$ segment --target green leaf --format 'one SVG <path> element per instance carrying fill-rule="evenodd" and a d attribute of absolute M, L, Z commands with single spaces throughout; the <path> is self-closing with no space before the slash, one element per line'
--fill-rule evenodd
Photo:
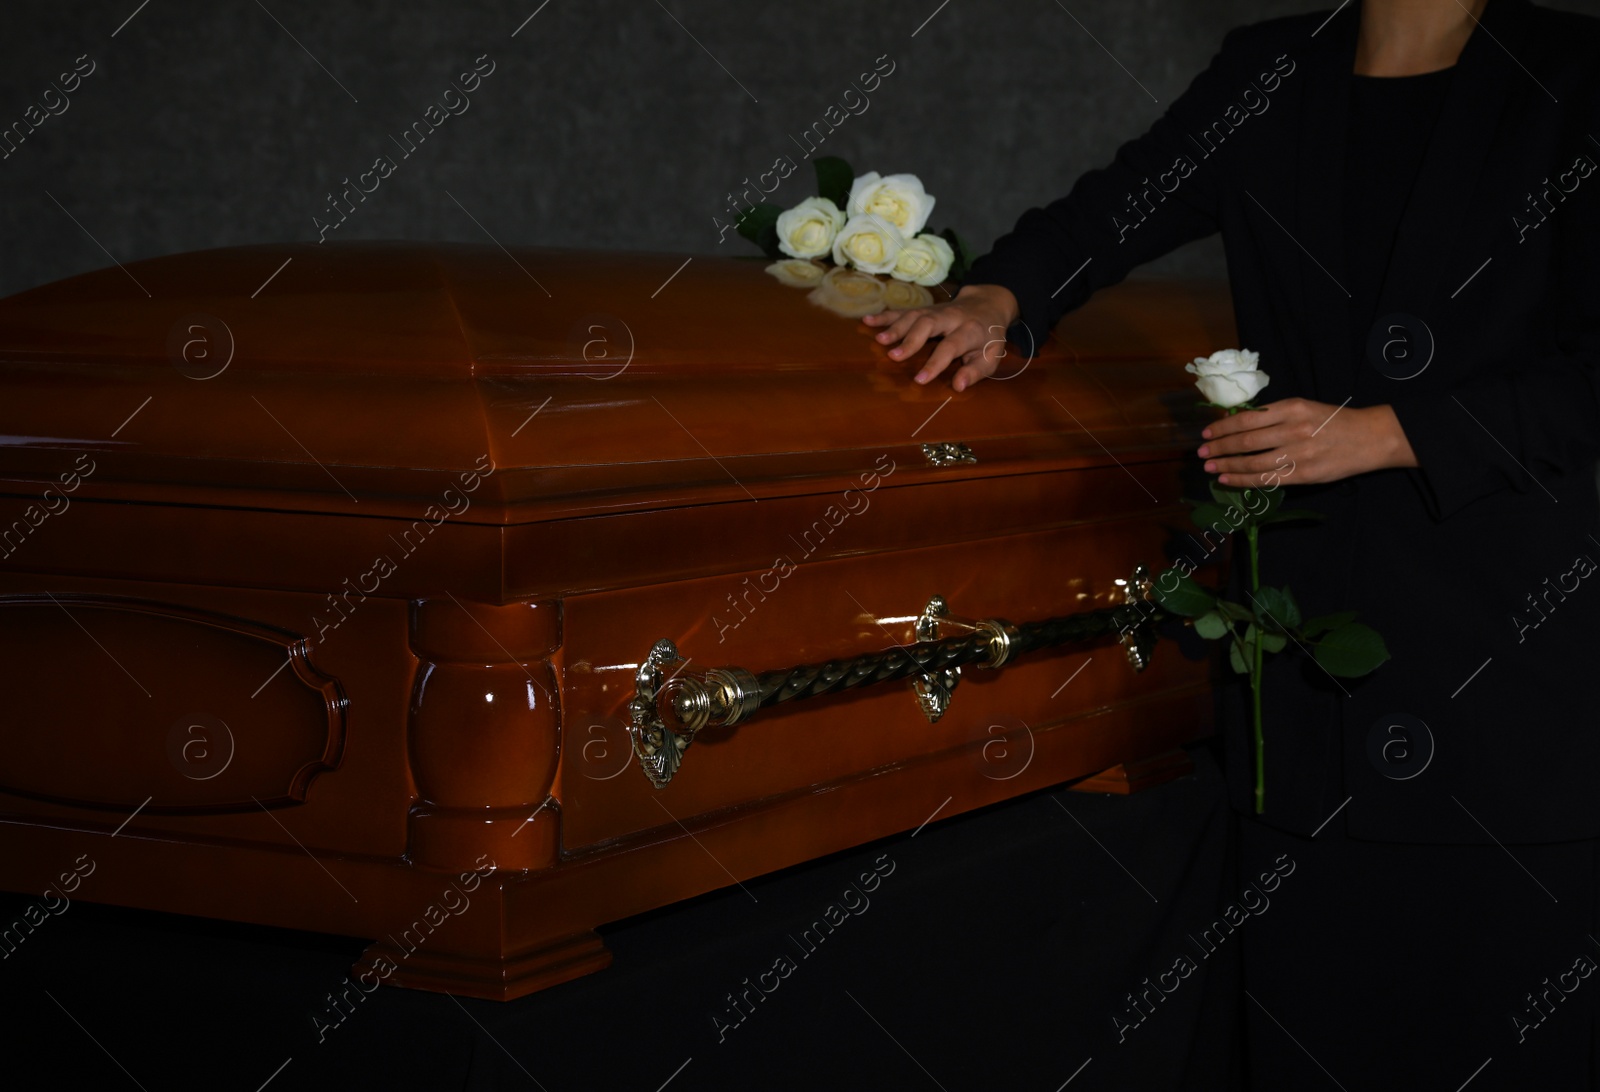
<path fill-rule="evenodd" d="M 1319 520 L 1325 518 L 1324 514 L 1313 510 L 1301 509 L 1279 509 L 1260 521 L 1264 523 L 1274 523 L 1305 520 Z"/>
<path fill-rule="evenodd" d="M 1254 594 L 1266 628 L 1271 631 L 1280 631 L 1297 627 L 1301 620 L 1300 610 L 1292 595 L 1287 588 L 1281 589 L 1263 586 Z"/>
<path fill-rule="evenodd" d="M 1254 613 L 1248 608 L 1240 604 L 1231 601 L 1219 599 L 1216 604 L 1216 609 L 1228 619 L 1236 621 L 1253 621 Z"/>
<path fill-rule="evenodd" d="M 970 268 L 974 259 L 969 247 L 952 228 L 946 228 L 937 234 L 952 246 L 954 259 L 950 275 L 953 279 L 961 280 Z"/>
<path fill-rule="evenodd" d="M 1358 677 L 1368 674 L 1390 657 L 1381 635 L 1365 624 L 1352 622 L 1336 627 L 1318 642 L 1314 651 L 1315 658 L 1330 674 L 1341 677 Z"/>
<path fill-rule="evenodd" d="M 1258 483 L 1245 491 L 1251 506 L 1260 513 L 1253 517 L 1258 524 L 1271 520 L 1276 512 L 1282 509 L 1285 494 L 1281 486 L 1272 489 Z"/>
<path fill-rule="evenodd" d="M 1209 491 L 1215 502 L 1225 508 L 1229 506 L 1236 506 L 1243 510 L 1243 506 L 1241 502 L 1242 490 L 1234 487 L 1224 486 L 1219 483 L 1216 478 L 1209 478 L 1208 483 Z"/>
<path fill-rule="evenodd" d="M 849 212 L 846 208 L 850 191 L 855 177 L 852 168 L 844 159 L 836 156 L 825 156 L 814 160 L 819 195 L 830 200 L 842 211 Z"/>
<path fill-rule="evenodd" d="M 775 260 L 785 257 L 779 247 L 776 226 L 778 217 L 784 210 L 775 205 L 763 203 L 755 206 L 741 217 L 736 225 L 738 233 L 759 247 L 770 258 Z"/>
<path fill-rule="evenodd" d="M 1220 525 L 1221 530 L 1228 533 L 1237 528 L 1233 521 L 1227 518 L 1227 506 L 1210 502 L 1189 502 L 1194 505 L 1191 518 L 1196 527 L 1203 531 L 1212 530 Z"/>
<path fill-rule="evenodd" d="M 1212 610 L 1194 619 L 1194 630 L 1202 637 L 1209 640 L 1220 639 L 1231 632 L 1231 625 L 1218 610 Z"/>
<path fill-rule="evenodd" d="M 1357 616 L 1357 612 L 1339 612 L 1307 620 L 1301 630 L 1302 635 L 1308 639 L 1316 638 L 1324 633 L 1352 622 Z"/>
<path fill-rule="evenodd" d="M 1302 618 L 1302 611 L 1289 588 L 1286 586 L 1281 590 L 1286 601 L 1286 615 L 1284 619 L 1286 625 L 1291 629 L 1300 625 Z"/>
<path fill-rule="evenodd" d="M 1250 668 L 1244 659 L 1239 640 L 1229 642 L 1229 659 L 1230 665 L 1235 672 L 1248 675 Z"/>
<path fill-rule="evenodd" d="M 1156 579 L 1153 595 L 1162 607 L 1176 614 L 1187 617 L 1198 617 L 1212 610 L 1216 603 L 1215 596 L 1189 577 L 1173 569 L 1167 569 Z M 1171 591 L 1165 590 L 1169 586 L 1173 587 Z M 1176 582 L 1172 580 L 1173 575 L 1177 577 Z"/>
<path fill-rule="evenodd" d="M 1283 505 L 1284 493 L 1282 487 L 1270 488 L 1258 485 L 1240 487 L 1220 485 L 1214 477 L 1208 483 L 1211 494 L 1216 503 L 1226 508 L 1230 506 L 1238 509 L 1242 519 L 1240 527 L 1276 521 L 1282 517 L 1274 515 Z"/>

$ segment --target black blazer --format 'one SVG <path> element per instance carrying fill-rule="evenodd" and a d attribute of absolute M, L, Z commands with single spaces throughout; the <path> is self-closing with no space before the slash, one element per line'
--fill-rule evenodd
<path fill-rule="evenodd" d="M 1325 512 L 1323 524 L 1273 527 L 1262 532 L 1263 582 L 1291 587 L 1308 615 L 1353 609 L 1383 634 L 1394 658 L 1365 679 L 1335 682 L 1306 656 L 1269 658 L 1264 695 L 1268 823 L 1307 835 L 1335 813 L 1353 837 L 1390 841 L 1482 843 L 1600 837 L 1600 516 L 1594 472 L 1600 449 L 1600 82 L 1600 22 L 1511 0 L 1491 0 L 1463 50 L 1401 226 L 1376 313 L 1407 316 L 1384 324 L 1391 360 L 1383 369 L 1352 351 L 1341 204 L 1347 113 L 1360 6 L 1266 22 L 1230 32 L 1213 63 L 1144 135 L 1122 146 L 1111 165 L 1082 176 L 1067 197 L 1030 211 L 975 264 L 967 283 L 1002 283 L 1017 295 L 1023 315 L 1008 337 L 1025 353 L 1044 340 L 1056 319 L 1139 264 L 1210 232 L 1222 232 L 1240 337 L 1272 378 L 1261 401 L 1297 395 L 1337 405 L 1392 404 L 1421 466 L 1367 473 L 1334 485 L 1290 486 L 1288 503 Z M 1249 811 L 1251 779 L 1244 686 L 1224 690 L 1228 776 L 1236 808 Z M 1405 716 L 1427 728 L 1390 731 Z"/>

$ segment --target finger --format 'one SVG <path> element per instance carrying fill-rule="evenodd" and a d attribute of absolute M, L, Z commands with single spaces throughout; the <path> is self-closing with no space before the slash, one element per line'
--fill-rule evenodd
<path fill-rule="evenodd" d="M 1276 418 L 1259 417 L 1248 426 L 1234 426 L 1225 431 L 1208 430 L 1201 435 L 1208 437 L 1202 447 L 1208 449 L 1206 453 L 1219 453 L 1225 451 L 1255 450 L 1267 442 L 1264 438 L 1276 431 L 1292 429 L 1296 423 L 1280 416 Z M 1272 442 L 1285 442 L 1285 437 Z"/>
<path fill-rule="evenodd" d="M 1296 478 L 1299 485 L 1324 484 L 1341 480 L 1347 474 L 1316 466 L 1302 461 L 1297 468 Z M 1218 479 L 1219 484 L 1241 489 L 1262 484 L 1269 471 L 1252 471 L 1244 473 L 1221 474 Z"/>
<path fill-rule="evenodd" d="M 878 333 L 875 338 L 882 344 L 891 344 L 905 337 L 917 320 L 929 314 L 928 309 L 918 308 L 897 312 L 898 317 L 889 328 Z"/>
<path fill-rule="evenodd" d="M 1213 422 L 1202 431 L 1202 436 L 1208 439 L 1250 430 L 1281 422 L 1286 417 L 1281 403 L 1273 403 L 1259 409 L 1244 411 L 1226 416 Z"/>
<path fill-rule="evenodd" d="M 929 360 L 919 371 L 914 378 L 916 383 L 925 384 L 944 372 L 961 354 L 962 349 L 947 337 L 930 356 Z"/>
<path fill-rule="evenodd" d="M 958 392 L 966 389 L 975 383 L 992 375 L 995 371 L 996 361 L 990 358 L 983 348 L 968 350 L 961 358 L 962 365 L 953 377 L 952 386 Z"/>
<path fill-rule="evenodd" d="M 873 337 L 881 343 L 891 343 L 903 335 L 905 327 L 909 325 L 908 316 L 914 317 L 920 311 L 894 310 L 887 309 L 876 314 L 863 316 L 862 321 L 870 326 L 888 326 L 889 328 L 877 332 Z M 900 327 L 899 331 L 894 330 L 896 326 Z"/>
<path fill-rule="evenodd" d="M 1208 441 L 1196 451 L 1203 458 L 1253 452 L 1281 447 L 1302 437 L 1297 435 L 1294 425 L 1279 425 L 1255 429 Z"/>
<path fill-rule="evenodd" d="M 906 333 L 900 345 L 890 350 L 888 355 L 892 358 L 902 360 L 914 355 L 933 337 L 941 336 L 957 324 L 952 317 L 945 317 L 929 312 L 924 312 L 915 319 Z"/>
<path fill-rule="evenodd" d="M 946 335 L 930 357 L 929 362 L 920 370 L 915 378 L 918 383 L 926 383 L 975 349 L 981 349 L 981 339 L 976 339 L 966 332 L 958 329 Z M 958 385 L 956 390 L 965 389 Z"/>
<path fill-rule="evenodd" d="M 1232 457 L 1208 462 L 1206 468 L 1208 472 L 1219 474 L 1224 484 L 1246 485 L 1254 483 L 1259 474 L 1281 470 L 1280 448 L 1264 453 Z M 1303 459 L 1297 463 L 1297 468 L 1306 465 Z"/>

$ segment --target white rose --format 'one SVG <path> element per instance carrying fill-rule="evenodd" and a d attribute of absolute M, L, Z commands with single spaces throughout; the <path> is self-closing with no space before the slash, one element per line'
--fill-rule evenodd
<path fill-rule="evenodd" d="M 873 171 L 854 179 L 846 208 L 848 216 L 874 215 L 893 225 L 908 238 L 922 231 L 935 204 L 935 198 L 927 194 L 919 177 L 909 174 L 901 174 L 884 177 Z"/>
<path fill-rule="evenodd" d="M 820 257 L 828 254 L 840 229 L 845 225 L 846 217 L 831 200 L 821 197 L 810 197 L 780 214 L 776 222 L 779 249 L 785 254 L 802 259 Z"/>
<path fill-rule="evenodd" d="M 899 280 L 891 280 L 883 284 L 883 293 L 886 309 L 895 310 L 908 310 L 932 305 L 934 298 L 932 293 L 927 288 L 917 284 Z"/>
<path fill-rule="evenodd" d="M 819 283 L 827 268 L 819 262 L 797 259 L 785 259 L 768 265 L 765 271 L 787 286 L 806 288 L 814 287 Z"/>
<path fill-rule="evenodd" d="M 885 309 L 885 285 L 877 277 L 840 266 L 836 266 L 825 273 L 820 284 L 809 293 L 807 298 L 812 302 L 846 317 L 859 317 L 880 312 Z"/>
<path fill-rule="evenodd" d="M 842 266 L 851 265 L 867 273 L 886 273 L 893 269 L 905 244 L 904 236 L 895 226 L 873 215 L 859 215 L 851 218 L 838 233 L 833 243 L 832 256 L 835 263 Z"/>
<path fill-rule="evenodd" d="M 1270 382 L 1269 375 L 1257 370 L 1258 354 L 1252 351 L 1227 349 L 1214 353 L 1208 358 L 1197 358 L 1184 369 L 1197 376 L 1196 385 L 1208 401 L 1222 407 L 1231 408 L 1250 401 Z"/>
<path fill-rule="evenodd" d="M 948 275 L 954 260 L 954 251 L 947 241 L 935 235 L 923 233 L 905 243 L 891 273 L 894 278 L 924 286 L 932 286 L 943 282 Z"/>

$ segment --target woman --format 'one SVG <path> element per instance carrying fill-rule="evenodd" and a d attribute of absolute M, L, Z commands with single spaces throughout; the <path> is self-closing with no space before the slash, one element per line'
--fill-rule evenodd
<path fill-rule="evenodd" d="M 1267 911 L 1244 926 L 1246 1068 L 1253 1088 L 1596 1088 L 1595 998 L 1600 994 L 1600 726 L 1587 690 L 1600 659 L 1600 514 L 1594 475 L 1600 428 L 1600 22 L 1511 0 L 1364 0 L 1363 4 L 1241 28 L 1153 128 L 1047 208 L 1028 210 L 945 305 L 869 318 L 898 360 L 935 341 L 919 383 L 952 369 L 957 391 L 994 372 L 998 332 L 1029 356 L 1058 318 L 1141 263 L 1212 231 L 1223 234 L 1240 337 L 1272 377 L 1265 410 L 1220 419 L 1206 430 L 1197 455 L 1224 484 L 1246 486 L 1289 466 L 1290 504 L 1324 512 L 1323 522 L 1274 526 L 1262 534 L 1263 582 L 1291 587 L 1308 615 L 1354 609 L 1386 638 L 1393 659 L 1362 680 L 1333 680 L 1305 656 L 1273 659 L 1265 679 L 1267 810 L 1254 816 L 1241 687 L 1224 692 L 1225 746 L 1246 881 L 1284 861 L 1296 868 Z"/>

